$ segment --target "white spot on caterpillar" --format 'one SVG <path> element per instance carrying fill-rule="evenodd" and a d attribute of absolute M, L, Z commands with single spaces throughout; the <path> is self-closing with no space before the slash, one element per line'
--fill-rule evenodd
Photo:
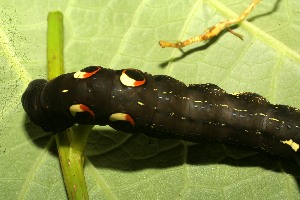
<path fill-rule="evenodd" d="M 123 121 L 127 121 L 134 126 L 135 124 L 134 120 L 132 118 L 129 114 L 121 113 L 116 113 L 112 114 L 109 118 L 110 121 L 121 121 L 119 120 Z"/>
<path fill-rule="evenodd" d="M 80 108 L 80 104 L 76 104 L 76 105 L 69 106 L 71 107 L 69 109 L 72 116 L 75 116 L 77 112 L 85 112 Z"/>
<path fill-rule="evenodd" d="M 124 70 L 121 75 L 120 78 L 121 83 L 126 86 L 133 87 L 135 87 L 143 85 L 146 81 L 145 79 L 141 80 L 136 80 L 127 75 L 126 72 L 128 70 Z"/>
<path fill-rule="evenodd" d="M 68 90 L 66 89 L 61 91 L 64 93 L 68 92 Z"/>
<path fill-rule="evenodd" d="M 93 111 L 89 109 L 89 107 L 83 104 L 75 104 L 71 106 L 70 107 L 69 109 L 72 116 L 75 116 L 77 112 L 88 112 L 90 115 L 95 116 L 94 112 Z"/>
<path fill-rule="evenodd" d="M 134 82 L 135 84 L 135 80 L 129 77 L 126 73 L 122 73 L 120 77 L 120 80 L 122 84 L 126 86 L 130 86 L 135 87 Z"/>
<path fill-rule="evenodd" d="M 290 146 L 291 146 L 292 150 L 293 149 L 296 153 L 299 148 L 299 144 L 295 143 L 291 138 L 290 140 L 280 141 L 281 142 L 284 144 L 286 144 Z"/>
<path fill-rule="evenodd" d="M 116 113 L 112 114 L 109 118 L 110 121 L 114 121 L 125 120 L 126 114 L 122 113 Z"/>
<path fill-rule="evenodd" d="M 78 72 L 74 73 L 73 77 L 75 78 L 82 79 L 87 78 L 84 76 L 88 73 L 87 72 L 77 71 Z"/>

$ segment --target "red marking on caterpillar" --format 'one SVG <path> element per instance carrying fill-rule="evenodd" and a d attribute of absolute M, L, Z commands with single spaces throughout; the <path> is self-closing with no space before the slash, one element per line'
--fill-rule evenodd
<path fill-rule="evenodd" d="M 87 106 L 83 104 L 74 104 L 76 105 L 72 105 L 70 108 L 71 113 L 74 117 L 76 113 L 79 112 L 88 112 L 91 116 L 95 117 L 95 115 L 93 111 Z"/>
<path fill-rule="evenodd" d="M 86 112 L 90 113 L 90 116 L 91 114 L 94 118 L 95 116 L 94 112 L 90 109 L 90 108 L 83 104 L 80 104 L 80 109 Z"/>
<path fill-rule="evenodd" d="M 125 120 L 129 122 L 131 124 L 133 125 L 131 126 L 135 126 L 135 123 L 131 116 L 128 114 L 125 115 Z"/>
<path fill-rule="evenodd" d="M 75 78 L 83 79 L 88 78 L 92 76 L 98 72 L 99 70 L 100 72 L 101 67 L 95 66 L 89 66 L 91 67 L 87 67 L 82 70 L 78 71 L 79 72 L 74 73 L 73 77 L 74 75 L 74 79 Z"/>
<path fill-rule="evenodd" d="M 86 72 L 88 73 L 84 74 L 84 78 L 86 78 L 90 77 L 98 72 L 101 68 L 97 66 L 97 70 L 96 68 L 95 70 L 91 72 Z"/>

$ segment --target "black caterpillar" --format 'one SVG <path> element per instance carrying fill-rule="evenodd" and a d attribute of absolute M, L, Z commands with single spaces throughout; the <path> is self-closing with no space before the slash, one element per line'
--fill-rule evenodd
<path fill-rule="evenodd" d="M 266 152 L 290 158 L 299 158 L 300 130 L 300 113 L 298 109 L 282 105 L 273 105 L 260 95 L 253 93 L 245 93 L 229 94 L 214 84 L 191 85 L 187 86 L 181 82 L 168 76 L 147 74 L 135 69 L 113 70 L 95 66 L 90 66 L 78 72 L 65 74 L 60 76 L 49 82 L 39 79 L 31 82 L 22 97 L 22 105 L 32 121 L 46 131 L 56 132 L 61 131 L 75 124 L 108 125 L 115 129 L 130 132 L 142 132 L 151 137 L 160 138 L 176 138 L 196 142 L 204 138 L 217 140 L 261 149 Z"/>

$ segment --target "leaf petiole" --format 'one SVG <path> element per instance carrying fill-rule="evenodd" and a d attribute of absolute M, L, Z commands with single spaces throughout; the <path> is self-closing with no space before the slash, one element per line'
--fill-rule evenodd
<path fill-rule="evenodd" d="M 61 167 L 63 175 L 65 185 L 69 199 L 89 199 L 83 171 L 84 159 L 83 153 L 87 140 L 89 133 L 93 126 L 81 125 L 75 128 L 70 128 L 62 132 L 56 133 L 55 137 L 57 145 Z M 64 72 L 63 59 L 63 14 L 57 10 L 56 12 L 50 12 L 48 15 L 47 47 L 47 55 L 48 81 L 60 75 Z"/>

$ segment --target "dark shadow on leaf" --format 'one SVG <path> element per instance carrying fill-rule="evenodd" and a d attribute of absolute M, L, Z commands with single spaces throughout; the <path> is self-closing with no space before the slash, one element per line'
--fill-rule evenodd
<path fill-rule="evenodd" d="M 261 153 L 257 153 L 246 150 L 228 146 L 218 142 L 208 141 L 204 140 L 196 144 L 172 139 L 156 139 L 150 138 L 142 134 L 130 134 L 112 130 L 106 130 L 100 131 L 96 130 L 92 130 L 85 152 L 85 154 L 93 165 L 98 168 L 112 169 L 119 171 L 136 171 L 151 168 L 156 168 L 160 169 L 183 165 L 184 164 L 195 165 L 199 166 L 216 164 L 221 165 L 227 165 L 239 167 L 259 167 L 276 172 L 281 173 L 284 171 L 289 174 L 293 175 L 297 182 L 300 191 L 300 173 L 299 166 L 294 162 L 290 160 L 281 159 Z M 24 125 L 33 143 L 41 148 L 45 148 L 54 134 L 45 133 L 38 127 L 31 123 L 25 123 L 25 119 Z M 54 141 L 48 149 L 51 154 L 58 157 L 57 149 Z"/>
<path fill-rule="evenodd" d="M 234 166 L 239 167 L 259 167 L 276 172 L 280 173 L 283 171 L 292 175 L 296 178 L 300 178 L 300 172 L 299 167 L 294 161 L 283 159 L 273 156 L 267 155 L 263 153 L 258 153 L 225 145 L 221 143 L 217 142 L 203 140 L 203 142 L 197 144 L 185 142 L 179 140 L 165 139 L 161 139 L 161 140 L 150 138 L 142 134 L 136 134 L 130 135 L 112 130 L 100 131 L 94 130 L 91 134 L 88 145 L 87 144 L 86 154 L 91 163 L 96 167 L 101 168 L 106 168 L 124 171 L 135 171 L 150 168 L 166 168 L 185 164 L 194 165 L 208 165 L 217 164 Z M 120 142 L 116 139 L 120 137 L 122 142 Z"/>
<path fill-rule="evenodd" d="M 31 122 L 29 122 L 29 117 L 24 115 L 23 125 L 26 131 L 27 135 L 33 143 L 37 146 L 41 148 L 45 148 L 45 147 L 49 141 L 51 137 L 54 137 L 54 135 L 50 133 L 45 132 L 39 127 L 33 123 Z"/>
<path fill-rule="evenodd" d="M 258 18 L 259 18 L 270 15 L 273 13 L 274 13 L 278 10 L 279 4 L 281 1 L 279 0 L 277 0 L 276 3 L 272 4 L 274 5 L 272 9 L 272 10 L 269 11 L 265 13 L 258 15 L 248 18 L 247 22 L 248 21 L 251 22 L 257 19 Z"/>
<path fill-rule="evenodd" d="M 166 61 L 159 64 L 160 67 L 163 68 L 168 66 L 170 64 L 168 63 L 176 62 L 183 59 L 188 56 L 194 53 L 202 51 L 207 49 L 208 48 L 218 40 L 218 38 L 222 36 L 226 30 L 219 35 L 211 39 L 204 44 L 205 45 L 198 46 L 194 48 L 190 49 L 187 51 L 186 51 L 183 49 L 177 50 L 182 52 L 181 56 L 174 58 L 172 58 Z M 198 44 L 202 44 L 200 43 L 197 43 L 194 45 Z"/>

